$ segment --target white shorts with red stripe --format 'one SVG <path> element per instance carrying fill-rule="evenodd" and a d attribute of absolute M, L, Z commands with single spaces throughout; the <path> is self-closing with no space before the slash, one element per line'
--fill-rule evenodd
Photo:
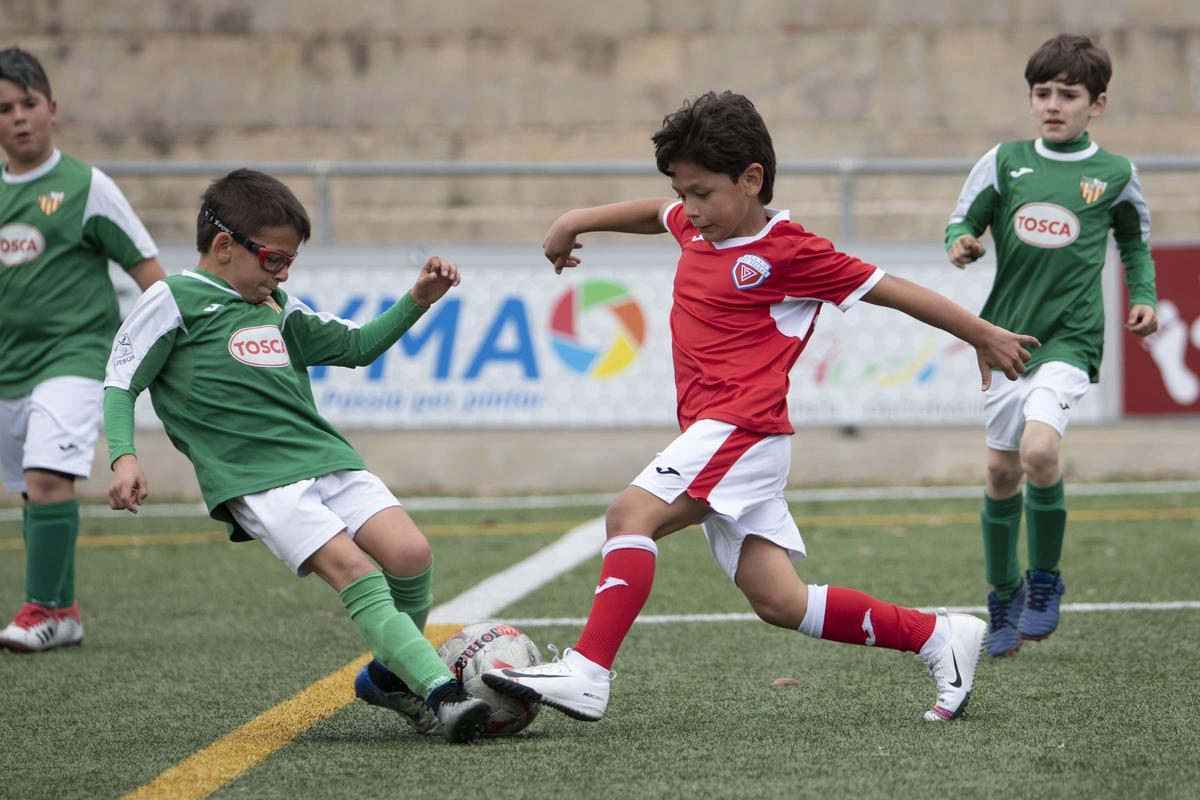
<path fill-rule="evenodd" d="M 728 423 L 712 420 L 698 420 L 669 445 L 631 482 L 669 504 L 684 493 L 710 504 L 713 512 L 703 520 L 702 526 L 714 557 L 731 578 L 735 578 L 744 539 L 752 535 L 766 539 L 786 549 L 794 562 L 805 555 L 805 545 L 783 496 L 790 468 L 791 450 L 788 436 L 751 433 Z"/>

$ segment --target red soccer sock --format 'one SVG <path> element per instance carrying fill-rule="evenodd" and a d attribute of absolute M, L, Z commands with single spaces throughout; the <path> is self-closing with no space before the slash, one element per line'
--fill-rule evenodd
<path fill-rule="evenodd" d="M 853 644 L 881 647 L 904 651 L 918 652 L 933 633 L 937 617 L 933 615 L 881 601 L 859 591 L 838 587 L 809 586 L 810 606 L 815 612 L 814 601 L 819 602 L 824 591 L 824 612 L 822 628 L 816 634 L 819 638 Z M 802 632 L 809 633 L 802 625 Z"/>
<path fill-rule="evenodd" d="M 647 599 L 653 583 L 657 551 L 654 541 L 647 536 L 627 534 L 610 538 L 603 548 L 602 568 L 591 611 L 574 650 L 584 657 L 606 669 L 610 669 L 620 646 Z"/>

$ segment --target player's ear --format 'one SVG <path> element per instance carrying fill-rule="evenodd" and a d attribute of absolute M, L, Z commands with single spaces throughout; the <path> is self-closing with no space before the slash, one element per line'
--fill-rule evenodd
<path fill-rule="evenodd" d="M 1092 103 L 1090 109 L 1090 117 L 1094 118 L 1100 116 L 1103 112 L 1106 106 L 1107 100 L 1107 94 L 1104 92 L 1100 92 Z"/>
<path fill-rule="evenodd" d="M 232 260 L 234 241 L 229 235 L 223 231 L 219 231 L 214 237 L 210 246 L 211 252 L 218 262 L 223 264 L 227 264 Z"/>
<path fill-rule="evenodd" d="M 738 183 L 749 196 L 757 196 L 762 188 L 763 182 L 763 168 L 761 164 L 755 162 L 746 167 L 739 178 Z"/>

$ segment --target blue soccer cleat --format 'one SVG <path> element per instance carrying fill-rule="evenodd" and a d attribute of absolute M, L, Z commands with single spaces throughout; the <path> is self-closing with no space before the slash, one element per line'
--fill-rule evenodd
<path fill-rule="evenodd" d="M 355 693 L 358 698 L 369 704 L 389 709 L 397 713 L 418 733 L 425 735 L 442 735 L 442 723 L 430 708 L 397 677 L 375 660 L 358 671 L 354 684 Z M 382 670 L 380 674 L 395 679 L 394 690 L 386 691 L 380 688 L 372 679 L 370 674 L 372 666 L 377 670 Z"/>
<path fill-rule="evenodd" d="M 990 618 L 988 644 L 989 655 L 993 657 L 1002 657 L 1015 654 L 1021 646 L 1023 640 L 1018 628 L 1018 623 L 1026 604 L 1026 586 L 1023 580 L 1008 599 L 1000 599 L 994 591 L 988 594 L 988 609 Z"/>
<path fill-rule="evenodd" d="M 1065 586 L 1060 575 L 1039 570 L 1028 570 L 1026 577 L 1026 602 L 1018 622 L 1017 629 L 1024 640 L 1043 640 L 1055 631 L 1059 620 L 1061 598 L 1065 591 Z"/>

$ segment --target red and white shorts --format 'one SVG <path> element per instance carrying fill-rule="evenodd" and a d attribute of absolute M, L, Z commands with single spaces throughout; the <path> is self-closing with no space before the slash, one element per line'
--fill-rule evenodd
<path fill-rule="evenodd" d="M 784 498 L 784 490 L 790 469 L 791 451 L 788 435 L 767 435 L 748 432 L 728 423 L 712 420 L 698 420 L 669 445 L 631 482 L 669 504 L 684 493 L 709 504 L 713 511 L 701 523 L 713 556 L 732 579 L 736 576 L 743 540 L 752 535 L 766 539 L 785 549 L 794 562 L 805 555 L 804 543 Z"/>

